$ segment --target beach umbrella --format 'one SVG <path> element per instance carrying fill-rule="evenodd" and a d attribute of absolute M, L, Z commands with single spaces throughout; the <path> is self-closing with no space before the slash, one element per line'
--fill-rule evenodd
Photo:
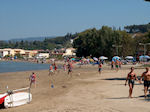
<path fill-rule="evenodd" d="M 84 61 L 86 61 L 86 58 L 81 59 Z"/>
<path fill-rule="evenodd" d="M 115 61 L 121 59 L 119 56 L 114 56 L 112 59 L 112 61 Z"/>
<path fill-rule="evenodd" d="M 145 54 L 144 58 L 149 59 L 150 59 L 150 56 L 146 55 Z"/>
<path fill-rule="evenodd" d="M 133 59 L 133 57 L 131 56 L 127 56 L 124 58 L 129 59 Z"/>
<path fill-rule="evenodd" d="M 150 59 L 150 56 L 146 55 L 145 56 L 141 55 L 143 56 L 139 56 L 140 60 L 143 59 Z"/>
<path fill-rule="evenodd" d="M 94 62 L 94 60 L 92 59 L 90 59 L 90 62 Z"/>
<path fill-rule="evenodd" d="M 97 61 L 99 60 L 95 57 L 92 58 L 96 61 Z"/>
<path fill-rule="evenodd" d="M 99 57 L 99 59 L 104 60 L 108 59 L 108 58 L 104 56 L 100 56 L 102 57 Z"/>

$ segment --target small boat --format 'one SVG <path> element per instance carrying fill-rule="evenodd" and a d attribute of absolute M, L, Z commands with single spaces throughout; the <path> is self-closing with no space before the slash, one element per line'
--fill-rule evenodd
<path fill-rule="evenodd" d="M 14 107 L 23 105 L 31 102 L 32 98 L 32 95 L 29 90 L 29 92 L 17 92 L 25 89 L 28 89 L 26 88 L 21 88 L 23 89 L 14 90 L 6 92 L 8 93 L 0 94 L 0 105 L 2 109 L 2 107 L 7 108 Z"/>

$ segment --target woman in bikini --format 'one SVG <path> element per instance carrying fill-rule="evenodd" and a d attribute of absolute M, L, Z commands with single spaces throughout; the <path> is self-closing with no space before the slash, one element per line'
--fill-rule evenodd
<path fill-rule="evenodd" d="M 138 80 L 138 79 L 135 73 L 134 72 L 134 67 L 131 67 L 131 71 L 128 73 L 125 83 L 125 87 L 127 83 L 127 79 L 128 80 L 129 90 L 129 98 L 132 98 L 132 94 L 135 80 L 139 81 Z"/>

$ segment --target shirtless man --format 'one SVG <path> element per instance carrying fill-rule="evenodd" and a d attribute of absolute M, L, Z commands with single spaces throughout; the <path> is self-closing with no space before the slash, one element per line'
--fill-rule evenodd
<path fill-rule="evenodd" d="M 128 79 L 129 91 L 129 98 L 132 98 L 132 94 L 134 85 L 134 81 L 137 80 L 138 81 L 136 74 L 134 72 L 134 67 L 131 67 L 131 71 L 128 73 L 125 83 L 125 87 Z"/>
<path fill-rule="evenodd" d="M 143 73 L 140 78 L 140 83 L 141 83 L 143 76 L 144 78 L 144 95 L 146 99 L 148 89 L 150 85 L 150 72 L 148 67 L 146 67 L 146 71 L 144 72 Z"/>

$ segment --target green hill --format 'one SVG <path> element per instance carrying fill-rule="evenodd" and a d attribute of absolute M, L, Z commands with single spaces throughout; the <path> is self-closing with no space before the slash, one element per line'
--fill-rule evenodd
<path fill-rule="evenodd" d="M 129 33 L 144 33 L 150 31 L 150 23 L 146 24 L 138 25 L 133 25 L 125 26 L 124 29 Z"/>

